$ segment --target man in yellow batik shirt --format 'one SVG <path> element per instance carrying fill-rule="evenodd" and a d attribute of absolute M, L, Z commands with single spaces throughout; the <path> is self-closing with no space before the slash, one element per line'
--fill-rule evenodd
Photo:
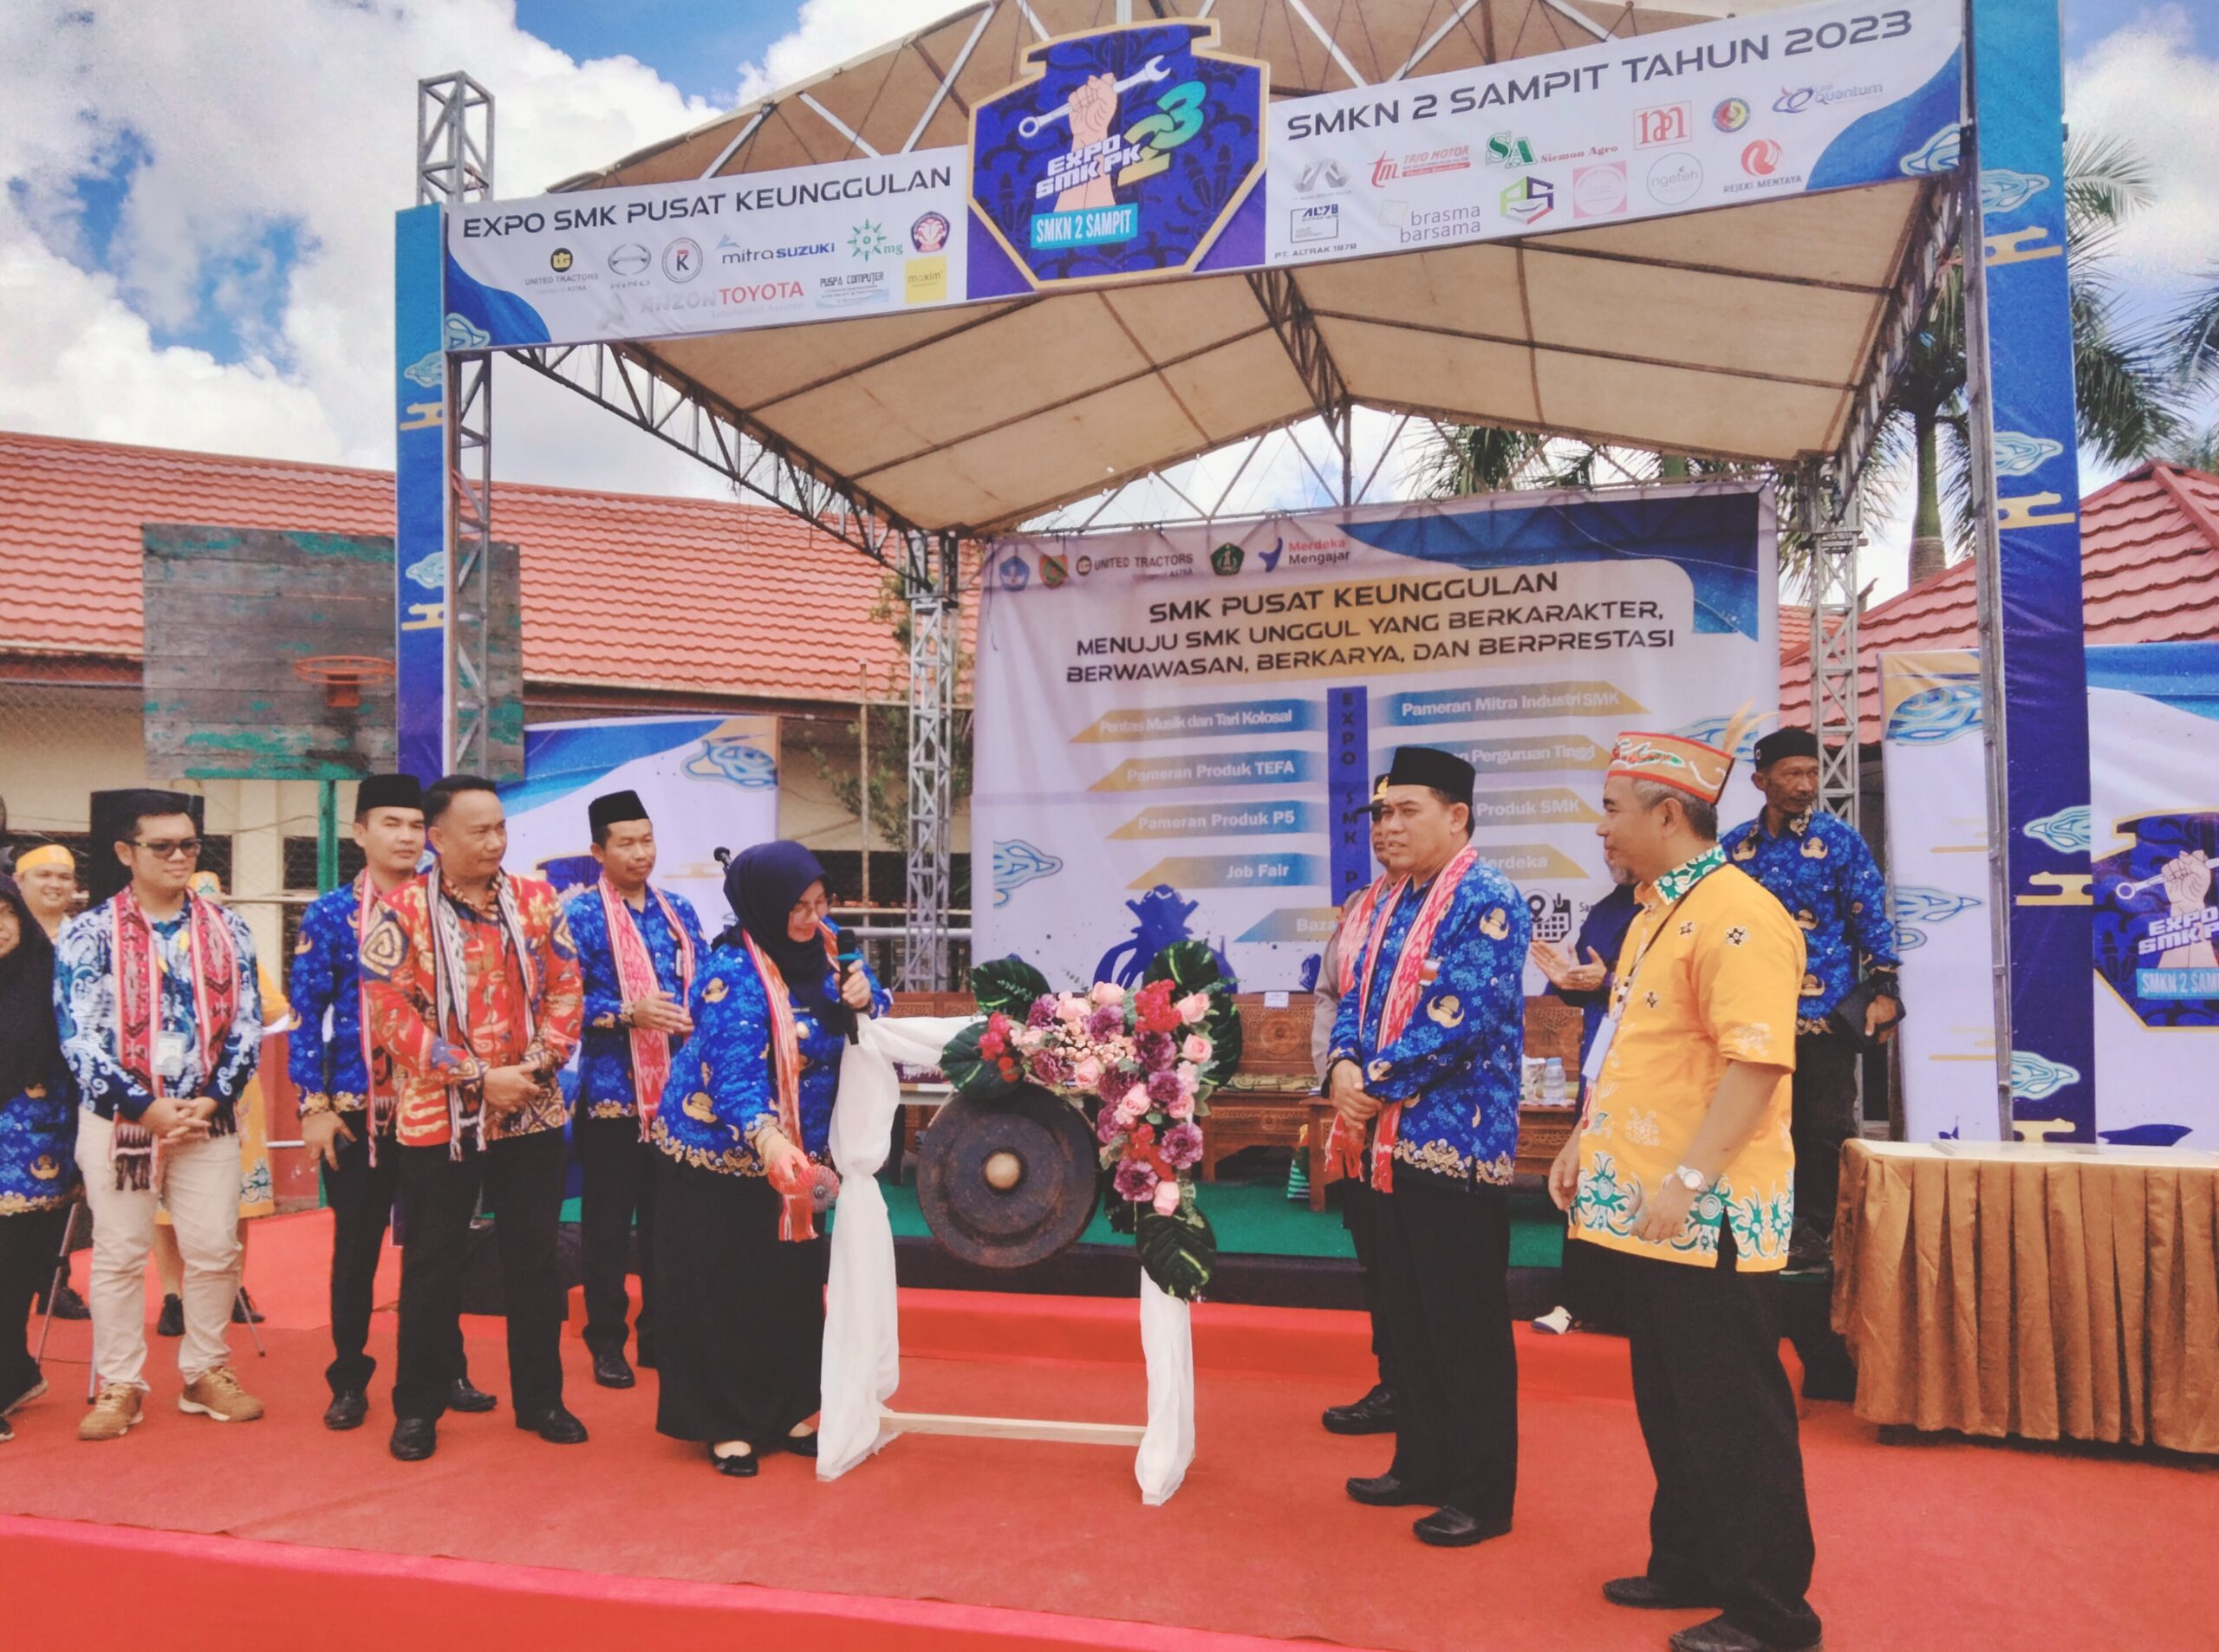
<path fill-rule="evenodd" d="M 1601 834 L 1611 859 L 1635 875 L 1639 909 L 1621 947 L 1610 1017 L 1589 1054 L 1590 1091 L 1580 1128 L 1551 1168 L 1550 1193 L 1569 1216 L 1571 1241 L 1602 1246 L 1624 1308 L 1637 1412 L 1656 1480 L 1646 1573 L 1606 1583 L 1605 1597 L 1625 1607 L 1715 1610 L 1719 1616 L 1670 1636 L 1675 1652 L 1806 1652 L 1820 1644 L 1821 1624 L 1806 1600 L 1814 1559 L 1793 1394 L 1779 1358 L 1775 1292 L 1794 1225 L 1790 1087 L 1806 945 L 1793 919 L 1762 886 L 1726 862 L 1717 842 L 1716 803 L 1734 764 L 1728 750 L 1670 734 L 1622 734 L 1606 777 Z"/>

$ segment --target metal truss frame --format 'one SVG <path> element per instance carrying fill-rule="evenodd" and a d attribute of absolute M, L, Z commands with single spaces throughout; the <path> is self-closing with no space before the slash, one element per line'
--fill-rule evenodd
<path fill-rule="evenodd" d="M 947 986 L 950 961 L 947 918 L 953 905 L 952 848 L 954 712 L 960 669 L 958 542 L 953 534 L 907 534 L 910 643 L 909 729 L 907 778 L 908 816 L 905 905 L 908 920 L 899 974 L 906 991 L 939 991 Z"/>
<path fill-rule="evenodd" d="M 485 673 L 491 600 L 492 374 L 491 354 L 478 350 L 446 356 L 442 416 L 446 437 L 445 671 L 445 760 L 448 770 L 488 773 L 491 719 Z M 418 81 L 417 203 L 451 206 L 491 197 L 493 190 L 494 101 L 491 93 L 469 75 L 459 72 Z"/>
<path fill-rule="evenodd" d="M 1810 547 L 1812 596 L 1809 651 L 1812 674 L 1812 729 L 1819 745 L 1819 806 L 1856 826 L 1860 817 L 1860 750 L 1858 622 L 1858 554 L 1864 539 L 1856 495 L 1836 496 L 1822 481 L 1814 465 L 1801 475 L 1795 491 L 1799 524 Z"/>

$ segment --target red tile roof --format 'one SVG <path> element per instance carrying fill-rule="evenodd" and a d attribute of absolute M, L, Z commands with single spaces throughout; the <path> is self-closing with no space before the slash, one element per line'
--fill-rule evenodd
<path fill-rule="evenodd" d="M 903 660 L 887 623 L 869 618 L 881 588 L 877 565 L 776 508 L 707 499 L 644 497 L 499 482 L 494 493 L 495 534 L 520 546 L 524 673 L 530 686 L 578 686 L 737 697 L 853 702 L 861 660 L 869 662 L 878 693 Z M 140 524 L 153 522 L 390 536 L 394 528 L 393 476 L 380 472 L 0 433 L 0 651 L 136 660 L 142 647 Z"/>
<path fill-rule="evenodd" d="M 2091 644 L 2219 639 L 2219 476 L 2153 462 L 2115 480 L 2084 499 L 2081 516 L 2086 637 Z M 1883 653 L 1970 647 L 1977 643 L 1976 595 L 1969 558 L 1867 610 L 1858 620 L 1861 739 L 1870 743 L 1880 738 L 1877 658 Z M 1805 642 L 1791 651 L 1784 635 L 1781 680 L 1782 721 L 1790 725 L 1808 720 L 1811 696 L 1806 618 Z"/>

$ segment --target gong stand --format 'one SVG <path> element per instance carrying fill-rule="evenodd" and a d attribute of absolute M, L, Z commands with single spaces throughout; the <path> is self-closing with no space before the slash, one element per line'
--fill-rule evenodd
<path fill-rule="evenodd" d="M 1008 1269 L 1043 1260 L 1075 1243 L 1092 1218 L 1100 1185 L 1094 1140 L 1081 1113 L 1051 1092 L 1028 1085 L 990 1103 L 957 1096 L 946 1085 L 903 1086 L 903 1102 L 940 1109 L 919 1148 L 918 1200 L 937 1241 L 958 1258 L 983 1266 Z M 1143 1425 L 888 1411 L 882 1413 L 882 1434 L 911 1434 L 1138 1447 L 1147 1431 Z"/>

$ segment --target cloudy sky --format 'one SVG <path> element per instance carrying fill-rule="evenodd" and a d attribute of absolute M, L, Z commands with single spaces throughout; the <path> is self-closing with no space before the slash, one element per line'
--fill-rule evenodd
<path fill-rule="evenodd" d="M 0 428 L 380 466 L 389 464 L 391 211 L 410 200 L 416 78 L 464 67 L 498 94 L 499 193 L 519 196 L 848 57 L 950 10 L 955 0 L 8 0 L 0 21 Z M 2117 251 L 2131 306 L 2145 317 L 2165 314 L 2219 252 L 2219 1 L 2066 0 L 2072 121 L 2139 145 L 2156 177 L 2159 204 L 2125 229 Z M 708 472 L 513 369 L 501 378 L 498 475 L 644 491 L 717 492 Z"/>

